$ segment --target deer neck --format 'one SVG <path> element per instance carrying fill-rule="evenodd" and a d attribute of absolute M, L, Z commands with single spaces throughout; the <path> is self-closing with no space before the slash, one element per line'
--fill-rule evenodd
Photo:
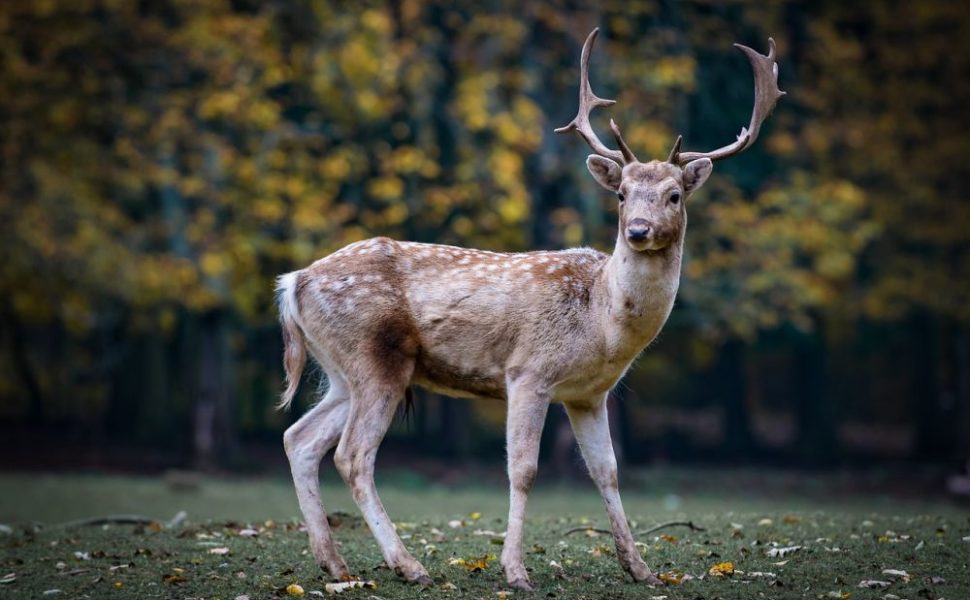
<path fill-rule="evenodd" d="M 630 248 L 622 237 L 622 233 L 618 237 L 614 251 L 601 275 L 598 287 L 603 329 L 605 333 L 609 353 L 620 359 L 635 357 L 657 334 L 669 316 L 679 285 L 683 243 L 683 235 L 664 250 L 652 252 L 637 252 Z"/>

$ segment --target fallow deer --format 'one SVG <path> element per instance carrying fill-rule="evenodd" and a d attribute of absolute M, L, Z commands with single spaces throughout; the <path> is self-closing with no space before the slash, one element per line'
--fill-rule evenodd
<path fill-rule="evenodd" d="M 521 552 L 526 501 L 536 475 L 540 436 L 550 402 L 563 404 L 590 473 L 604 500 L 621 565 L 638 581 L 659 582 L 639 554 L 618 493 L 617 467 L 607 421 L 606 396 L 637 356 L 651 342 L 668 318 L 678 289 L 687 216 L 686 200 L 709 178 L 713 160 L 728 158 L 748 148 L 757 139 L 762 123 L 784 92 L 778 89 L 773 39 L 767 57 L 739 44 L 754 69 L 755 99 L 751 122 L 734 143 L 710 152 L 682 152 L 679 137 L 666 161 L 639 162 L 611 120 L 611 129 L 620 150 L 610 149 L 600 141 L 589 123 L 590 110 L 615 103 L 595 96 L 588 82 L 588 62 L 598 29 L 586 38 L 581 57 L 578 115 L 557 134 L 575 130 L 595 152 L 586 161 L 593 178 L 619 199 L 619 231 L 612 256 L 588 248 L 520 253 L 503 253 L 376 238 L 353 243 L 305 268 L 279 277 L 277 289 L 288 383 L 279 406 L 287 408 L 295 395 L 308 351 L 325 372 L 330 386 L 323 398 L 284 433 L 284 443 L 314 558 L 337 579 L 351 574 L 335 546 L 319 493 L 318 469 L 324 455 L 335 446 L 334 462 L 378 543 L 388 566 L 412 583 L 432 584 L 428 572 L 405 548 L 379 498 L 374 481 L 375 455 L 400 403 L 413 385 L 452 396 L 494 399 L 507 402 L 507 462 L 510 485 L 510 506 L 501 564 L 512 588 L 532 590 Z"/>

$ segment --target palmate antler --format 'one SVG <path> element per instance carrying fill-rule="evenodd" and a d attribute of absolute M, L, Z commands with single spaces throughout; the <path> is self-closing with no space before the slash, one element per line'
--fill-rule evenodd
<path fill-rule="evenodd" d="M 589 83 L 588 71 L 590 54 L 600 28 L 595 28 L 588 36 L 582 49 L 581 60 L 579 107 L 576 117 L 566 126 L 555 129 L 555 133 L 565 133 L 574 130 L 583 138 L 596 154 L 613 160 L 623 165 L 638 161 L 635 156 L 623 139 L 616 123 L 611 119 L 610 123 L 612 132 L 620 148 L 619 152 L 604 145 L 593 130 L 589 120 L 589 115 L 593 108 L 615 104 L 615 100 L 602 99 L 594 94 Z"/>
<path fill-rule="evenodd" d="M 769 54 L 765 56 L 746 46 L 739 44 L 733 44 L 746 55 L 753 68 L 755 84 L 755 102 L 750 122 L 747 127 L 743 127 L 735 142 L 709 152 L 680 152 L 682 137 L 678 137 L 667 159 L 671 163 L 681 165 L 702 158 L 708 158 L 715 161 L 733 156 L 747 149 L 758 137 L 761 125 L 772 111 L 779 98 L 785 94 L 777 85 L 778 67 L 775 61 L 775 42 L 769 37 Z M 615 122 L 611 119 L 611 129 L 620 151 L 610 149 L 601 142 L 593 130 L 589 120 L 589 115 L 593 108 L 614 105 L 616 100 L 601 99 L 594 94 L 589 83 L 588 71 L 590 54 L 599 31 L 598 27 L 589 34 L 582 49 L 581 62 L 579 105 L 577 116 L 566 126 L 555 129 L 555 133 L 565 133 L 575 130 L 583 138 L 596 154 L 613 160 L 623 165 L 638 161 L 623 139 Z"/>
<path fill-rule="evenodd" d="M 680 152 L 682 137 L 678 136 L 667 162 L 681 165 L 702 158 L 708 158 L 714 161 L 731 157 L 745 150 L 752 145 L 759 135 L 761 125 L 774 108 L 779 98 L 787 93 L 777 88 L 778 66 L 775 60 L 775 41 L 769 37 L 769 54 L 765 56 L 746 46 L 739 44 L 733 44 L 747 56 L 754 72 L 754 90 L 755 94 L 754 107 L 749 125 L 742 128 L 735 142 L 709 152 Z"/>

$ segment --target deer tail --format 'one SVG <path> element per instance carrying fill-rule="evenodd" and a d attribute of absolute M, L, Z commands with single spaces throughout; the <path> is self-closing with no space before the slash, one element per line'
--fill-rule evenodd
<path fill-rule="evenodd" d="M 286 387 L 276 407 L 281 410 L 288 410 L 298 389 L 306 361 L 305 338 L 298 322 L 299 314 L 299 307 L 297 299 L 297 282 L 299 271 L 282 275 L 277 280 L 276 291 L 278 308 L 284 346 L 284 365 L 286 376 Z"/>

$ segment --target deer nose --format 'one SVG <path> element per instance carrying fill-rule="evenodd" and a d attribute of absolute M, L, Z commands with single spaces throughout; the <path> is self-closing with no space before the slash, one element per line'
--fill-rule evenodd
<path fill-rule="evenodd" d="M 627 232 L 627 236 L 629 240 L 637 242 L 646 240 L 650 236 L 652 229 L 651 225 L 644 219 L 633 219 L 628 225 Z"/>

